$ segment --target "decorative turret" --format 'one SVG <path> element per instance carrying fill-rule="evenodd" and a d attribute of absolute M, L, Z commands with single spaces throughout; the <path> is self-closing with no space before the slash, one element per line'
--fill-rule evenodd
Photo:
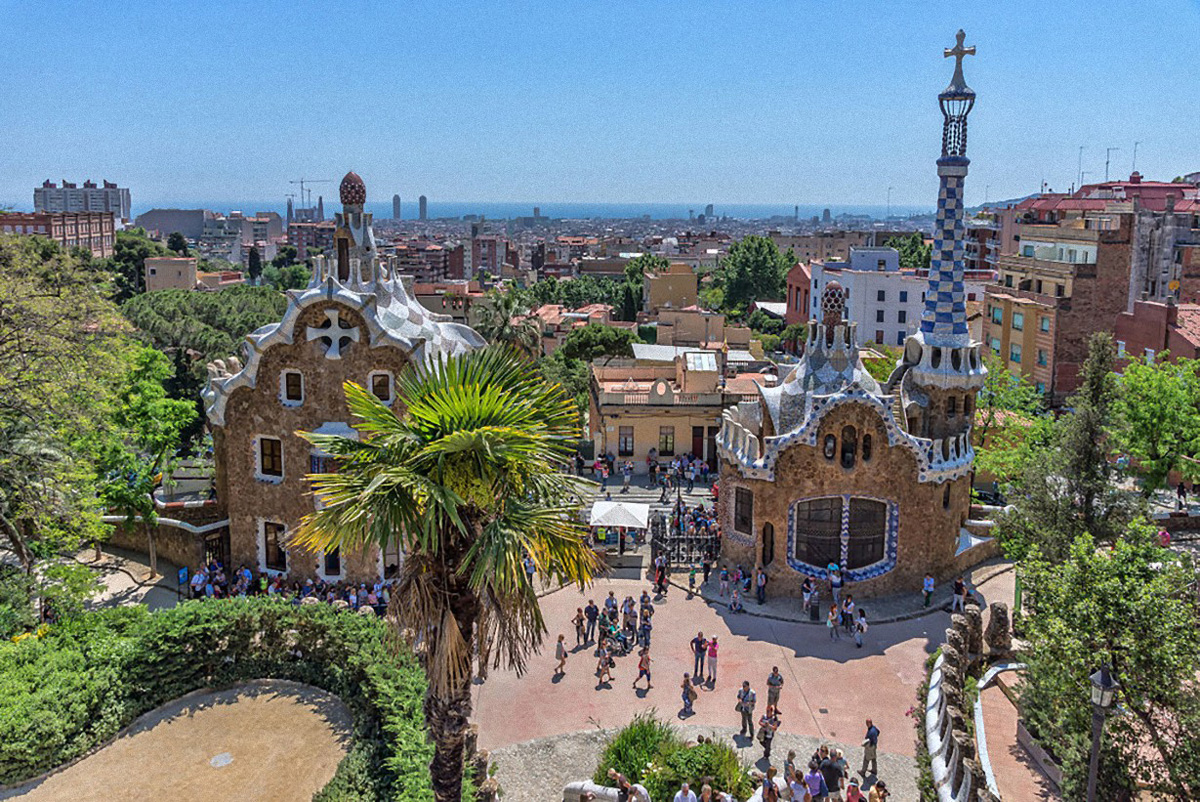
<path fill-rule="evenodd" d="M 902 390 L 904 414 L 910 431 L 918 436 L 939 438 L 969 432 L 976 396 L 985 374 L 978 343 L 971 343 L 966 319 L 964 277 L 964 181 L 968 172 L 967 143 L 967 119 L 975 101 L 975 92 L 966 84 L 962 67 L 963 57 L 975 54 L 975 47 L 964 47 L 965 32 L 958 30 L 955 47 L 944 50 L 944 56 L 956 58 L 954 76 L 938 98 L 943 115 L 942 149 L 937 164 L 940 183 L 928 288 L 919 331 L 908 338 L 899 368 L 887 384 L 890 390 L 898 381 Z"/>
<path fill-rule="evenodd" d="M 376 250 L 372 226 L 372 215 L 363 211 L 366 197 L 366 189 L 362 178 L 352 171 L 342 179 L 339 192 L 344 211 L 335 215 L 336 226 L 334 236 L 336 267 L 336 276 L 339 281 L 348 285 L 374 282 L 377 278 Z"/>

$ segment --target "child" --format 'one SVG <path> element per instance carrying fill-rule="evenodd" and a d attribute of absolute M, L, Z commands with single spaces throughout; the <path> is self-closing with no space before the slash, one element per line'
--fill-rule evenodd
<path fill-rule="evenodd" d="M 719 576 L 720 597 L 724 597 L 727 593 L 729 589 L 729 579 L 730 581 L 729 571 L 727 566 L 722 566 Z"/>
<path fill-rule="evenodd" d="M 693 564 L 690 569 L 688 578 L 689 586 L 689 593 L 694 595 L 696 582 L 697 570 L 696 566 Z"/>
<path fill-rule="evenodd" d="M 731 612 L 741 612 L 742 608 L 740 597 L 740 590 L 736 585 L 732 591 L 729 604 L 729 608 Z"/>
<path fill-rule="evenodd" d="M 826 622 L 827 628 L 829 629 L 831 640 L 840 640 L 839 626 L 840 618 L 838 607 L 835 604 L 830 606 Z"/>

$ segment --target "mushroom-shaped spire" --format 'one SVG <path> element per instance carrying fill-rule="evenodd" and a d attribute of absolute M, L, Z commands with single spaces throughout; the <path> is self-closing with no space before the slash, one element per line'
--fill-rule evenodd
<path fill-rule="evenodd" d="M 341 202 L 344 206 L 355 205 L 361 206 L 365 203 L 366 195 L 365 185 L 361 177 L 356 173 L 350 170 L 341 181 L 339 193 Z"/>
<path fill-rule="evenodd" d="M 824 289 L 821 300 L 822 322 L 825 327 L 831 329 L 842 322 L 845 306 L 844 292 L 840 283 L 835 280 L 829 282 Z"/>

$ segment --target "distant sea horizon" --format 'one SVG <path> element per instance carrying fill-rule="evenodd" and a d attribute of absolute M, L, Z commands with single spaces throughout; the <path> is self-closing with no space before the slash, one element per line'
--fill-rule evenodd
<path fill-rule="evenodd" d="M 533 216 L 535 206 L 539 208 L 541 217 L 555 219 L 622 219 L 689 220 L 689 210 L 698 217 L 707 204 L 655 203 L 548 202 L 543 203 L 509 202 L 429 201 L 427 206 L 429 219 L 460 219 L 468 215 L 482 216 L 488 220 L 503 220 Z M 223 213 L 241 211 L 248 214 L 263 211 L 274 211 L 286 217 L 286 202 L 248 201 L 201 201 L 192 200 L 151 204 L 133 203 L 133 217 L 152 209 L 206 209 Z M 793 217 L 795 204 L 714 204 L 714 216 L 746 220 Z M 888 207 L 881 205 L 857 204 L 800 204 L 799 219 L 806 221 L 828 209 L 834 218 L 841 215 L 866 216 L 881 220 L 887 219 Z M 910 216 L 935 213 L 933 207 L 892 204 L 890 209 L 892 218 L 902 219 Z M 392 219 L 392 205 L 390 200 L 366 203 L 366 209 L 378 220 Z M 417 199 L 402 199 L 402 220 L 416 220 L 419 216 Z M 325 214 L 328 219 L 342 207 L 336 196 L 325 201 Z"/>

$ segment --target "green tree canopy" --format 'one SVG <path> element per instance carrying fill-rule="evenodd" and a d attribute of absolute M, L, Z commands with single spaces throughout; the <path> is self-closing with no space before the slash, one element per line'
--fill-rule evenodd
<path fill-rule="evenodd" d="M 924 235 L 920 232 L 915 231 L 906 236 L 898 236 L 888 239 L 884 245 L 897 249 L 899 253 L 900 266 L 905 269 L 926 270 L 931 267 L 931 245 L 925 243 Z"/>
<path fill-rule="evenodd" d="M 190 256 L 190 251 L 186 239 L 182 233 L 178 232 L 174 232 L 169 235 L 166 246 L 170 250 L 183 257 Z"/>
<path fill-rule="evenodd" d="M 262 260 L 261 255 L 257 248 L 252 246 L 248 254 L 247 271 L 252 283 L 257 283 L 262 273 Z"/>
<path fill-rule="evenodd" d="M 1122 713 L 1107 718 L 1097 800 L 1134 799 L 1138 782 L 1149 785 L 1154 799 L 1192 800 L 1200 797 L 1200 692 L 1200 651 L 1194 569 L 1178 554 L 1158 546 L 1153 528 L 1141 523 L 1130 528 L 1110 547 L 1100 548 L 1086 533 L 1074 541 L 1063 559 L 1053 559 L 1036 549 L 1018 568 L 1025 591 L 1024 636 L 1028 645 L 1020 693 L 1022 715 L 1042 743 L 1050 746 L 1063 765 L 1063 798 L 1083 799 L 1087 778 L 1092 716 L 1088 678 L 1104 661 L 1110 664 L 1121 687 L 1118 700 Z"/>
<path fill-rule="evenodd" d="M 272 265 L 278 269 L 282 269 L 294 265 L 297 261 L 298 252 L 296 247 L 291 245 L 280 245 L 277 251 L 277 254 L 272 261 Z"/>
<path fill-rule="evenodd" d="M 528 358 L 540 357 L 542 330 L 540 320 L 532 315 L 523 293 L 513 290 L 490 290 L 487 296 L 487 303 L 480 305 L 477 331 L 490 343 L 512 347 Z"/>
<path fill-rule="evenodd" d="M 1168 362 L 1169 355 L 1164 353 L 1154 362 L 1132 361 L 1125 368 L 1119 382 L 1117 441 L 1131 461 L 1131 466 L 1143 479 L 1143 492 L 1147 497 L 1165 485 L 1169 474 L 1175 470 L 1192 479 L 1200 478 L 1200 466 L 1192 459 L 1200 442 L 1200 361 L 1186 359 Z"/>
<path fill-rule="evenodd" d="M 143 228 L 131 227 L 116 232 L 113 250 L 113 256 L 106 260 L 105 269 L 113 274 L 113 294 L 116 301 L 121 302 L 145 291 L 145 275 L 144 260 L 148 257 L 166 256 L 173 254 L 160 243 L 150 240 Z"/>
<path fill-rule="evenodd" d="M 987 370 L 983 388 L 978 393 L 973 432 L 977 471 L 991 473 L 999 482 L 1007 482 L 1024 474 L 1029 459 L 1048 447 L 1053 421 L 1042 413 L 1043 396 L 1023 375 L 1010 372 L 1002 359 L 989 351 L 984 354 L 984 364 Z"/>
<path fill-rule="evenodd" d="M 731 311 L 744 312 L 751 302 L 758 300 L 778 300 L 784 298 L 786 275 L 795 262 L 790 250 L 786 255 L 781 253 L 772 239 L 766 237 L 750 235 L 732 245 L 717 274 L 720 285 L 724 307 Z"/>
<path fill-rule="evenodd" d="M 602 356 L 621 357 L 631 357 L 633 353 L 632 345 L 638 341 L 636 334 L 630 330 L 593 322 L 572 331 L 558 350 L 565 359 L 580 360 L 587 362 Z"/>

